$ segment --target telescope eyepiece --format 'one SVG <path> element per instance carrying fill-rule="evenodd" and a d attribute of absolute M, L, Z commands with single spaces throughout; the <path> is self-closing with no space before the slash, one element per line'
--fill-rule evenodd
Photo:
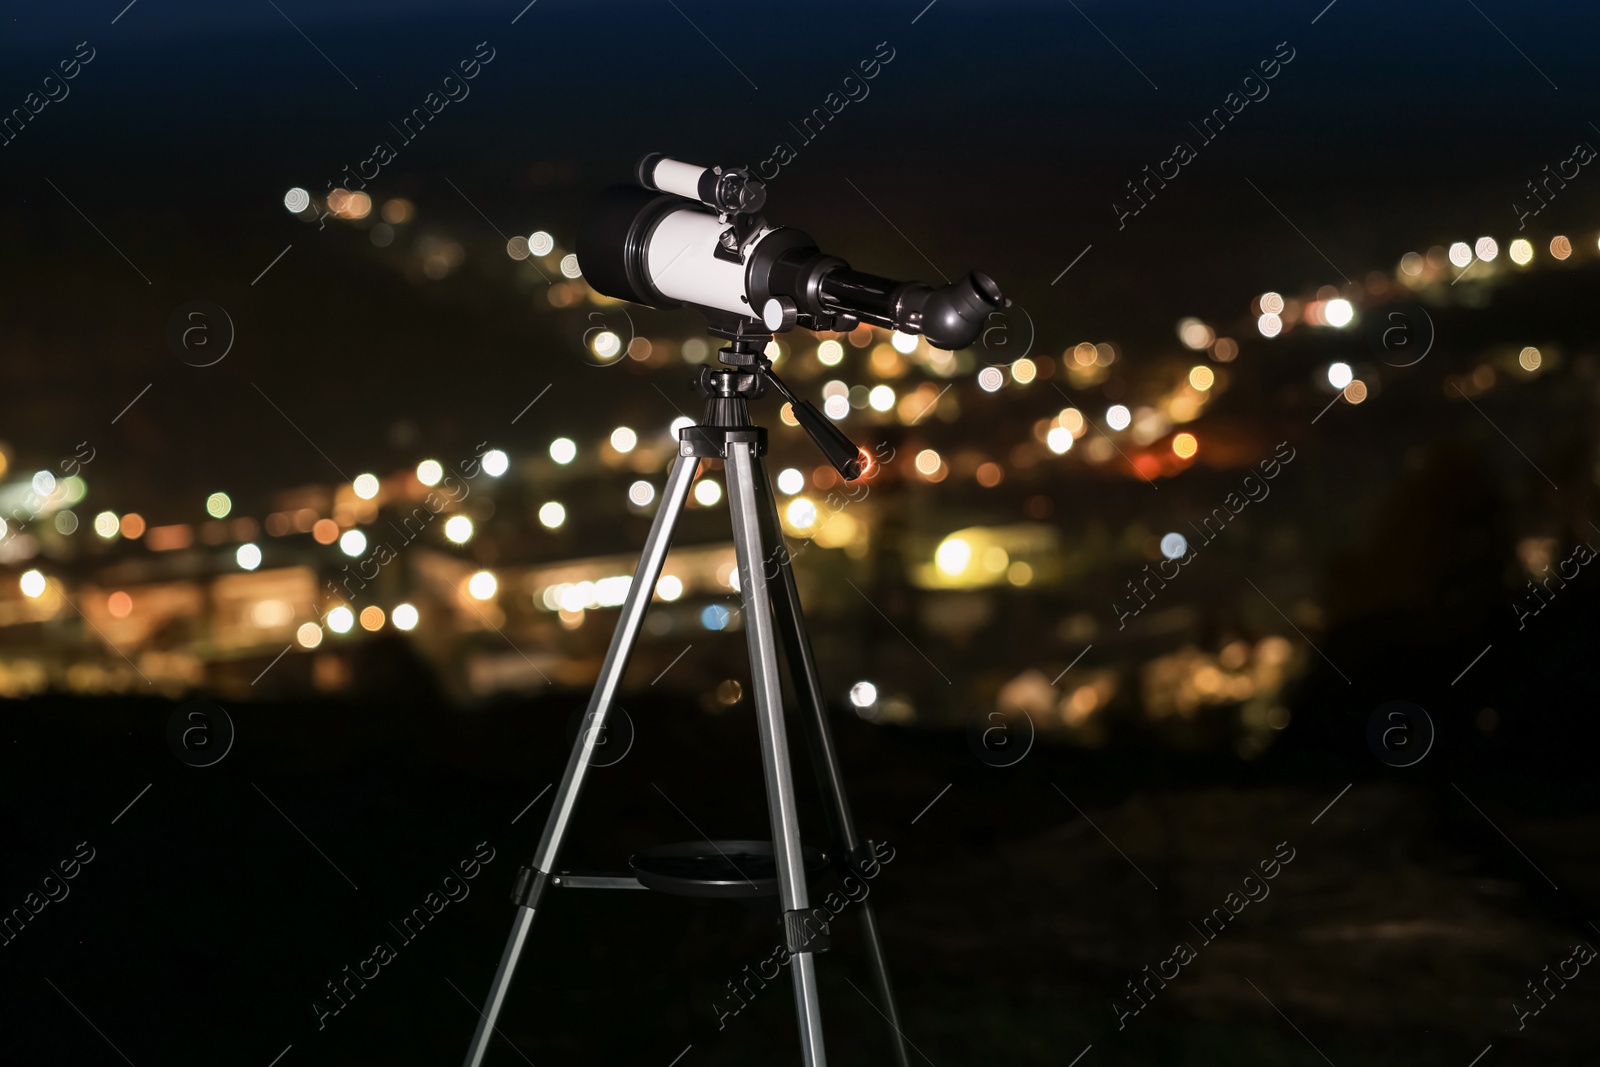
<path fill-rule="evenodd" d="M 972 271 L 965 278 L 931 290 L 922 308 L 921 331 L 931 345 L 940 349 L 953 350 L 969 347 L 981 336 L 985 320 L 992 313 L 1010 305 L 996 282 L 982 271 Z"/>

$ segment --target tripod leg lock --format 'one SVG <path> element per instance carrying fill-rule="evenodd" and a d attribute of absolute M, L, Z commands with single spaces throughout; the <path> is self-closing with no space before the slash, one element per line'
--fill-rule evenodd
<path fill-rule="evenodd" d="M 784 917 L 787 949 L 791 954 L 803 952 L 819 953 L 829 949 L 828 925 L 818 920 L 813 912 L 795 910 L 785 912 Z"/>
<path fill-rule="evenodd" d="M 530 863 L 520 868 L 511 895 L 512 902 L 518 906 L 536 909 L 551 877 L 548 873 L 539 870 Z"/>

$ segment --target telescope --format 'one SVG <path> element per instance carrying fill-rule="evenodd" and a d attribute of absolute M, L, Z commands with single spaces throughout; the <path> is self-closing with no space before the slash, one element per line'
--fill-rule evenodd
<path fill-rule="evenodd" d="M 692 897 L 777 896 L 784 930 L 784 960 L 792 974 L 803 1067 L 827 1067 L 814 956 L 830 948 L 829 909 L 812 907 L 810 882 L 830 865 L 840 878 L 872 879 L 878 868 L 876 845 L 856 831 L 836 754 L 827 701 L 806 627 L 773 490 L 765 469 L 766 430 L 752 422 L 747 405 L 771 383 L 790 403 L 795 417 L 845 480 L 861 478 L 871 459 L 813 405 L 798 398 L 773 372 L 764 350 L 774 334 L 796 327 L 843 332 L 863 323 L 925 336 L 934 346 L 953 350 L 975 342 L 989 314 L 1009 304 L 994 281 L 978 272 L 939 288 L 856 272 L 796 229 L 769 226 L 760 215 L 766 188 L 741 168 L 698 167 L 651 153 L 638 164 L 638 185 L 604 189 L 581 225 L 576 248 L 583 274 L 595 291 L 658 309 L 691 304 L 707 315 L 709 332 L 730 342 L 718 355 L 724 369 L 701 365 L 697 383 L 707 402 L 701 422 L 679 429 L 679 445 L 587 710 L 534 857 L 520 869 L 511 896 L 518 910 L 463 1067 L 482 1067 L 498 1015 L 546 892 L 571 889 L 645 889 Z M 727 494 L 773 840 L 690 841 L 642 849 L 629 858 L 630 873 L 574 873 L 559 861 L 583 784 L 591 768 L 694 480 L 707 460 L 722 462 Z M 785 716 L 797 715 L 805 728 L 833 840 L 830 853 L 803 846 Z M 873 906 L 863 896 L 857 910 L 897 1067 L 911 1067 Z M 786 708 L 779 669 L 779 647 L 796 703 Z"/>
<path fill-rule="evenodd" d="M 760 213 L 766 199 L 766 188 L 744 168 L 703 167 L 651 153 L 637 164 L 637 185 L 610 187 L 599 194 L 580 226 L 576 251 L 585 280 L 599 293 L 662 310 L 687 305 L 701 309 L 725 331 L 743 320 L 777 334 L 798 326 L 813 331 L 848 331 L 861 323 L 924 336 L 933 347 L 950 350 L 968 347 L 980 337 L 987 316 L 1010 305 L 995 281 L 978 270 L 942 287 L 897 281 L 854 270 L 844 259 L 821 252 L 812 238 L 796 228 L 770 226 Z"/>

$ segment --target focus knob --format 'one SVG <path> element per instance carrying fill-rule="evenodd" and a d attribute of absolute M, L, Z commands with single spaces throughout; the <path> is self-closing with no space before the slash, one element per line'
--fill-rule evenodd
<path fill-rule="evenodd" d="M 797 305 L 788 297 L 779 296 L 770 298 L 762 307 L 762 320 L 767 329 L 774 332 L 784 332 L 793 328 L 797 320 Z"/>

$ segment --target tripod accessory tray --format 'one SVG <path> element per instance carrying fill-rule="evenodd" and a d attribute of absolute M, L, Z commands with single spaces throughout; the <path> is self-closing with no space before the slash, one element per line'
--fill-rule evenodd
<path fill-rule="evenodd" d="M 685 842 L 642 849 L 630 857 L 629 864 L 640 884 L 647 888 L 674 895 L 722 899 L 774 896 L 778 893 L 777 867 L 772 843 L 768 841 L 725 840 Z M 808 875 L 813 876 L 828 867 L 829 857 L 817 848 L 803 847 L 803 860 Z"/>

